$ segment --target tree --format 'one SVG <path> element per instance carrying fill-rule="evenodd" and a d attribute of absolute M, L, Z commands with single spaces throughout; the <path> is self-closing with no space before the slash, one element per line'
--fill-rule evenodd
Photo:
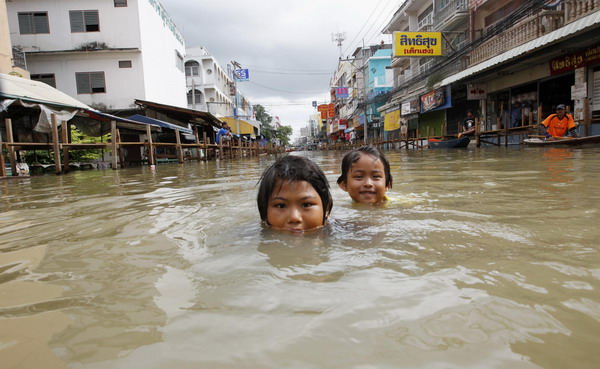
<path fill-rule="evenodd" d="M 280 141 L 285 146 L 289 145 L 290 139 L 291 134 L 292 136 L 293 130 L 291 126 L 280 126 L 280 127 L 276 132 L 276 136 Z"/>
<path fill-rule="evenodd" d="M 262 105 L 258 104 L 253 106 L 254 108 L 256 119 L 262 123 L 261 133 L 270 141 L 275 135 L 275 130 L 271 124 L 273 118 L 267 113 L 265 108 Z"/>

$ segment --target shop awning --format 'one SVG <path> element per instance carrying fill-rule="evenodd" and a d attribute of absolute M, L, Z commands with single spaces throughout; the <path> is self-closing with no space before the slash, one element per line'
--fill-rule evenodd
<path fill-rule="evenodd" d="M 236 119 L 232 117 L 224 117 L 220 119 L 228 124 L 231 128 L 232 133 L 238 134 L 237 129 L 237 121 L 239 121 L 241 134 L 245 134 L 254 135 L 255 133 L 254 127 L 258 130 L 258 135 L 260 132 L 261 122 L 255 120 L 247 119 Z"/>
<path fill-rule="evenodd" d="M 444 86 L 499 65 L 517 57 L 543 48 L 554 42 L 564 39 L 574 34 L 596 26 L 600 23 L 600 12 L 595 12 L 587 16 L 558 29 L 544 36 L 535 39 L 515 48 L 460 72 L 444 79 L 440 84 Z"/>
<path fill-rule="evenodd" d="M 144 100 L 136 99 L 135 103 L 143 107 L 163 114 L 176 121 L 180 121 L 185 124 L 190 123 L 194 124 L 205 123 L 214 126 L 220 127 L 222 123 L 220 119 L 211 114 L 212 113 L 197 110 L 164 104 Z"/>
<path fill-rule="evenodd" d="M 192 129 L 184 127 L 178 125 L 148 117 L 141 115 L 138 114 L 128 117 L 130 120 L 143 123 L 145 124 L 156 125 L 160 127 L 169 129 L 173 130 L 178 129 L 181 133 L 186 134 L 193 134 Z"/>

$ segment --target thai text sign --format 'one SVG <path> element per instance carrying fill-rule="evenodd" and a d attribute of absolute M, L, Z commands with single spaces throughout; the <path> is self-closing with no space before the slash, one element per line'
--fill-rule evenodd
<path fill-rule="evenodd" d="M 419 99 L 414 99 L 406 102 L 403 102 L 401 106 L 401 115 L 407 115 L 417 113 L 420 111 Z"/>
<path fill-rule="evenodd" d="M 335 115 L 335 106 L 332 102 L 328 107 L 328 118 L 333 118 Z"/>
<path fill-rule="evenodd" d="M 445 102 L 445 89 L 446 88 L 442 87 L 421 96 L 421 112 L 424 113 L 444 104 Z"/>
<path fill-rule="evenodd" d="M 487 91 L 486 84 L 468 84 L 467 87 L 467 100 L 483 100 L 487 99 Z"/>
<path fill-rule="evenodd" d="M 328 114 L 329 106 L 328 104 L 320 104 L 322 105 L 318 105 L 317 109 L 321 115 L 321 119 L 324 120 L 328 118 Z"/>
<path fill-rule="evenodd" d="M 549 63 L 551 75 L 561 74 L 575 69 L 581 67 L 586 66 L 600 62 L 600 44 L 595 46 L 589 47 L 582 51 L 575 53 L 568 54 L 552 59 Z"/>
<path fill-rule="evenodd" d="M 394 56 L 412 56 L 416 57 L 427 56 L 442 56 L 442 36 L 440 32 L 394 32 Z"/>

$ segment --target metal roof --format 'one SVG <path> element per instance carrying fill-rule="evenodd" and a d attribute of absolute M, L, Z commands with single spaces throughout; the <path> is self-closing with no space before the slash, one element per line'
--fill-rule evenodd
<path fill-rule="evenodd" d="M 583 18 L 573 22 L 544 36 L 535 39 L 501 54 L 446 78 L 441 83 L 442 86 L 455 82 L 472 75 L 481 72 L 527 53 L 541 49 L 552 43 L 560 40 L 591 27 L 600 23 L 600 10 Z"/>
<path fill-rule="evenodd" d="M 138 114 L 128 117 L 130 120 L 146 124 L 155 125 L 173 130 L 178 129 L 181 133 L 188 134 L 193 134 L 193 131 L 189 128 L 184 127 L 174 124 L 160 120 L 141 115 Z"/>

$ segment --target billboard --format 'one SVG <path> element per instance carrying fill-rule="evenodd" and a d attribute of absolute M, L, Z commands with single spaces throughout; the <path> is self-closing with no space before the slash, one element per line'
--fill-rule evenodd
<path fill-rule="evenodd" d="M 433 56 L 442 56 L 442 36 L 441 32 L 394 32 L 393 36 L 394 40 L 394 56 L 414 57 Z"/>
<path fill-rule="evenodd" d="M 336 87 L 336 98 L 348 98 L 349 96 L 349 91 L 348 87 Z"/>
<path fill-rule="evenodd" d="M 248 69 L 236 69 L 238 70 L 234 70 L 234 72 L 235 76 L 238 81 L 249 81 L 249 73 Z"/>

